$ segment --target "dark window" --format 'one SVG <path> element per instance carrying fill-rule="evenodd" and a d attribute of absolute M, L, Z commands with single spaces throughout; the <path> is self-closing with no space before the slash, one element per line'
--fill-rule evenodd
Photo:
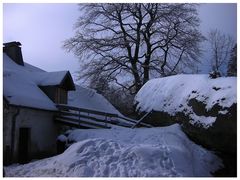
<path fill-rule="evenodd" d="M 59 104 L 67 104 L 68 96 L 67 98 L 68 94 L 68 91 L 62 88 L 55 86 L 40 86 L 40 88 L 54 103 Z"/>

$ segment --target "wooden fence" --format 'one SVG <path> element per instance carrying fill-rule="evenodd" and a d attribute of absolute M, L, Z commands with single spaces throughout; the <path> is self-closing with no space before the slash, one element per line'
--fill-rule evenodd
<path fill-rule="evenodd" d="M 63 123 L 67 125 L 74 126 L 80 128 L 111 128 L 110 124 L 126 127 L 135 127 L 136 125 L 140 125 L 144 127 L 153 127 L 150 125 L 142 122 L 142 117 L 139 121 L 116 114 L 99 111 L 82 108 L 75 107 L 61 104 L 62 105 L 57 105 L 58 110 L 59 108 L 59 112 L 55 117 L 55 121 L 59 123 Z"/>

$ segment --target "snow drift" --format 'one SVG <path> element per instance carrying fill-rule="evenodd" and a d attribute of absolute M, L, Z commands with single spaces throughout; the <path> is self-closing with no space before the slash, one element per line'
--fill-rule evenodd
<path fill-rule="evenodd" d="M 25 177 L 42 176 L 47 177 L 51 176 L 60 177 L 66 176 L 75 177 L 150 177 L 195 176 L 212 176 L 211 172 L 216 171 L 221 165 L 221 160 L 211 152 L 206 150 L 190 141 L 182 131 L 180 126 L 176 124 L 171 126 L 162 128 L 145 128 L 135 129 L 121 128 L 90 130 L 74 130 L 68 132 L 68 141 L 79 141 L 69 147 L 64 153 L 57 156 L 23 165 L 14 165 L 6 167 L 6 176 L 18 176 Z"/>

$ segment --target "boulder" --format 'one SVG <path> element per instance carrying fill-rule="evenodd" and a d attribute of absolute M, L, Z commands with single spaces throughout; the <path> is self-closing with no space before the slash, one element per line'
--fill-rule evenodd
<path fill-rule="evenodd" d="M 192 100 L 188 103 L 193 107 L 193 112 L 199 116 L 215 116 L 216 118 L 215 122 L 210 127 L 206 128 L 200 124 L 193 124 L 189 122 L 193 119 L 187 115 L 182 112 L 177 112 L 174 116 L 169 114 L 165 112 L 155 111 L 151 111 L 153 112 L 142 121 L 151 124 L 154 126 L 168 126 L 177 122 L 181 125 L 182 129 L 187 135 L 191 140 L 200 145 L 215 152 L 218 156 L 222 158 L 224 164 L 224 168 L 214 174 L 217 176 L 232 177 L 236 177 L 237 161 L 237 104 L 233 104 L 230 108 L 224 108 L 224 111 L 228 113 L 224 114 L 221 114 L 222 110 L 221 106 L 215 105 L 212 109 L 208 111 L 204 108 L 204 104 L 196 100 Z"/>
<path fill-rule="evenodd" d="M 148 123 L 154 126 L 168 126 L 173 124 L 177 122 L 182 125 L 183 131 L 194 141 L 212 150 L 221 152 L 226 153 L 236 153 L 237 149 L 237 105 L 233 104 L 230 108 L 225 108 L 226 114 L 221 114 L 221 109 L 217 109 L 221 106 L 215 106 L 209 111 L 204 110 L 202 105 L 193 108 L 193 112 L 199 116 L 207 116 L 205 117 L 211 116 L 216 117 L 215 121 L 210 127 L 206 128 L 200 124 L 197 123 L 193 124 L 189 122 L 193 119 L 188 115 L 179 112 L 174 115 L 171 115 L 166 112 L 156 111 L 151 111 L 153 112 L 142 121 Z M 194 102 L 194 107 L 196 104 L 195 102 L 201 103 L 192 100 L 191 102 Z"/>
<path fill-rule="evenodd" d="M 183 130 L 188 136 L 192 140 L 196 143 L 216 152 L 224 160 L 225 169 L 217 175 L 235 176 L 236 174 L 237 135 L 237 86 L 236 88 L 237 79 L 233 77 L 223 77 L 212 79 L 205 75 L 177 75 L 168 77 L 154 79 L 149 81 L 140 89 L 135 98 L 136 109 L 141 115 L 152 110 L 152 113 L 145 118 L 144 122 L 149 123 L 155 126 L 167 126 L 176 123 L 180 123 Z"/>

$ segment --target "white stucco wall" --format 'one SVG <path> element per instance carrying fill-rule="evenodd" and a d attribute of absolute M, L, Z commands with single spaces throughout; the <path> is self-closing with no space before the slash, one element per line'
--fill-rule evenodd
<path fill-rule="evenodd" d="M 14 161 L 16 162 L 18 159 L 19 134 L 19 128 L 30 128 L 31 133 L 30 150 L 30 158 L 40 158 L 52 154 L 56 153 L 56 140 L 58 133 L 58 129 L 56 125 L 53 120 L 54 112 L 34 109 L 26 108 L 20 108 L 19 114 L 16 118 L 15 134 L 14 153 Z M 16 111 L 16 107 L 9 106 L 8 112 L 4 111 L 4 122 L 3 133 L 4 137 L 3 143 L 4 141 L 4 147 L 7 145 L 11 145 L 11 133 L 12 119 Z"/>

